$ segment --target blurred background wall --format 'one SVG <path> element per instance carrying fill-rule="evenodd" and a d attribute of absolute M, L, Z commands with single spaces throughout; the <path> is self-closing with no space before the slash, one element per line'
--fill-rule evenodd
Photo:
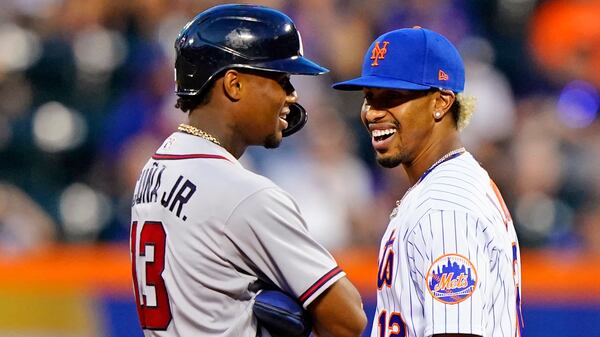
<path fill-rule="evenodd" d="M 467 69 L 466 93 L 477 97 L 477 111 L 462 136 L 469 149 L 489 172 L 501 189 L 515 221 L 523 253 L 523 303 L 527 336 L 600 336 L 600 253 L 600 19 L 600 0 L 368 0 L 253 1 L 288 12 L 302 32 L 305 54 L 332 70 L 324 77 L 293 77 L 301 102 L 311 114 L 307 127 L 274 151 L 254 147 L 243 156 L 244 165 L 271 178 L 296 197 L 315 237 L 333 252 L 363 293 L 368 316 L 372 315 L 377 246 L 394 203 L 408 188 L 403 169 L 385 170 L 375 164 L 368 136 L 358 118 L 362 99 L 361 93 L 341 93 L 328 88 L 333 82 L 359 75 L 364 52 L 375 37 L 388 30 L 418 25 L 444 34 L 461 50 Z M 136 178 L 147 158 L 186 116 L 174 108 L 173 43 L 180 28 L 198 12 L 221 2 L 201 0 L 0 0 L 0 336 L 107 336 L 140 336 L 130 287 L 128 253 L 129 207 Z"/>

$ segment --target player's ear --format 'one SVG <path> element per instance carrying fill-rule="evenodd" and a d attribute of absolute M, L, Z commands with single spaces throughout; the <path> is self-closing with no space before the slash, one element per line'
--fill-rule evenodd
<path fill-rule="evenodd" d="M 234 69 L 231 69 L 226 71 L 223 77 L 223 89 L 224 93 L 230 100 L 235 101 L 239 101 L 241 98 L 242 85 L 241 81 L 242 77 L 238 71 Z"/>
<path fill-rule="evenodd" d="M 456 98 L 454 92 L 447 90 L 440 90 L 436 92 L 434 105 L 433 116 L 435 120 L 440 120 L 450 109 Z"/>

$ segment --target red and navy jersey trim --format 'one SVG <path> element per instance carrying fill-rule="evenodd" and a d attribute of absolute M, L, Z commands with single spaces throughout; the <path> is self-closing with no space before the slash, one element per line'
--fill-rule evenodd
<path fill-rule="evenodd" d="M 155 154 L 151 157 L 155 160 L 172 160 L 195 159 L 221 159 L 229 161 L 229 159 L 225 157 L 220 155 L 210 154 L 183 154 L 179 155 L 161 154 Z"/>
<path fill-rule="evenodd" d="M 334 277 L 339 274 L 343 272 L 337 265 L 335 268 L 334 268 L 323 276 L 317 281 L 307 290 L 299 297 L 299 300 L 302 304 L 316 292 L 326 283 Z"/>

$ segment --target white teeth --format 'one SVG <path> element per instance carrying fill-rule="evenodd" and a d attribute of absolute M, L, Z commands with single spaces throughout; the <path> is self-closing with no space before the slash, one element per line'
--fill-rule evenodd
<path fill-rule="evenodd" d="M 375 137 L 379 137 L 396 133 L 397 130 L 395 129 L 387 129 L 385 130 L 373 130 L 372 132 L 372 136 Z"/>

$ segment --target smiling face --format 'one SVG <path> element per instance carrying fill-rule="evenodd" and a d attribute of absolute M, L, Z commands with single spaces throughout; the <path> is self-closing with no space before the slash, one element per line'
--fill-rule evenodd
<path fill-rule="evenodd" d="M 432 135 L 435 122 L 433 115 L 435 107 L 435 95 L 433 91 L 416 91 L 367 88 L 363 89 L 365 96 L 365 101 L 360 117 L 370 133 L 372 145 L 376 153 L 377 162 L 384 167 L 391 168 L 403 164 L 409 165 L 421 152 L 429 147 L 434 141 Z"/>
<path fill-rule="evenodd" d="M 248 108 L 241 117 L 242 121 L 239 133 L 244 134 L 249 145 L 262 145 L 267 148 L 274 148 L 278 147 L 282 140 L 282 132 L 288 125 L 286 118 L 289 111 L 289 105 L 297 101 L 297 97 L 295 91 L 290 82 L 290 74 L 271 72 L 260 72 L 254 71 L 242 73 L 244 80 L 240 81 L 241 86 L 246 86 L 245 91 L 246 95 L 245 100 Z"/>

